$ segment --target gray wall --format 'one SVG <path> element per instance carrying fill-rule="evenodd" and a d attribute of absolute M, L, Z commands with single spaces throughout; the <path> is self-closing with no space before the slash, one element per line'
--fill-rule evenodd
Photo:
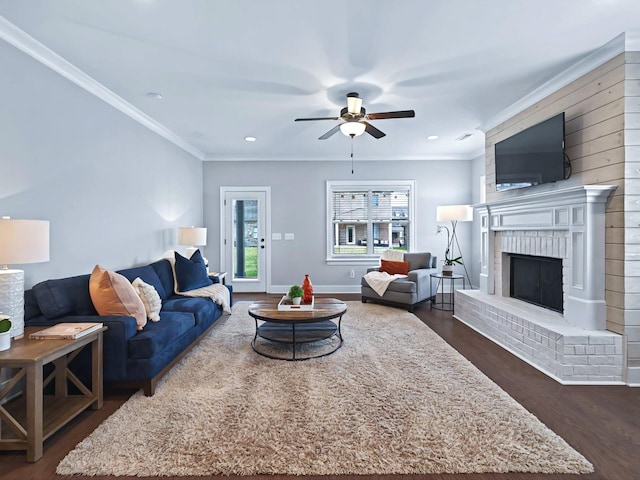
<path fill-rule="evenodd" d="M 295 233 L 295 241 L 272 241 L 272 291 L 277 292 L 290 285 L 301 281 L 305 273 L 309 273 L 317 290 L 326 292 L 359 291 L 360 277 L 367 271 L 365 266 L 330 266 L 325 264 L 326 212 L 325 188 L 327 180 L 416 180 L 417 203 L 415 250 L 431 251 L 442 260 L 446 246 L 446 235 L 436 235 L 436 206 L 451 204 L 467 204 L 473 201 L 472 189 L 477 187 L 478 179 L 472 176 L 471 161 L 355 161 L 355 174 L 351 175 L 351 163 L 346 160 L 342 162 L 317 161 L 313 162 L 204 162 L 204 221 L 210 232 L 206 253 L 212 269 L 218 269 L 220 247 L 217 232 L 220 219 L 219 191 L 221 186 L 270 186 L 272 194 L 272 232 Z M 460 223 L 458 229 L 460 243 L 466 259 L 471 257 L 471 223 Z M 357 278 L 350 279 L 348 273 L 353 267 Z M 473 282 L 477 284 L 477 275 Z"/>
<path fill-rule="evenodd" d="M 27 288 L 41 280 L 90 272 L 96 262 L 115 269 L 148 262 L 161 257 L 164 251 L 175 247 L 175 227 L 202 224 L 202 165 L 200 161 L 132 120 L 128 117 L 8 44 L 0 40 L 0 180 L 0 215 L 9 215 L 14 218 L 42 219 L 50 221 L 51 247 L 50 262 L 15 267 L 25 269 L 25 283 Z"/>
<path fill-rule="evenodd" d="M 208 246 L 204 249 L 213 269 L 219 268 L 219 186 L 268 185 L 272 188 L 272 232 L 295 232 L 295 241 L 272 242 L 272 286 L 285 286 L 301 281 L 303 273 L 310 273 L 315 286 L 328 291 L 358 291 L 359 277 L 366 271 L 365 267 L 325 265 L 325 180 L 348 180 L 413 179 L 417 184 L 416 250 L 427 250 L 443 258 L 447 236 L 436 236 L 436 206 L 476 202 L 477 177 L 471 161 L 410 161 L 376 162 L 356 161 L 354 176 L 349 162 L 210 162 L 205 164 L 132 120 L 128 117 L 8 44 L 0 41 L 0 106 L 0 214 L 18 218 L 44 219 L 51 221 L 51 260 L 45 263 L 13 266 L 25 270 L 26 288 L 44 279 L 87 273 L 98 263 L 116 269 L 147 263 L 161 257 L 166 250 L 175 248 L 175 231 L 178 226 L 203 225 L 209 227 Z M 459 237 L 474 283 L 478 281 L 474 267 L 471 223 L 459 225 Z M 357 277 L 351 280 L 347 274 L 353 267 Z"/>
<path fill-rule="evenodd" d="M 471 255 L 469 261 L 466 262 L 474 287 L 479 287 L 479 279 L 481 263 L 480 220 L 474 209 L 474 219 L 472 224 L 471 243 Z M 485 175 L 485 156 L 481 155 L 471 162 L 471 176 L 472 204 L 480 203 L 481 199 L 481 191 L 480 180 L 481 176 Z"/>

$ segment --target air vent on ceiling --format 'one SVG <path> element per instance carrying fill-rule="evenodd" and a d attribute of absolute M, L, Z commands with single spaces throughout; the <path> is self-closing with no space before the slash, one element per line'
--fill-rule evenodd
<path fill-rule="evenodd" d="M 473 135 L 469 133 L 464 133 L 466 134 L 463 134 L 455 140 L 459 141 L 463 141 L 467 139 Z"/>

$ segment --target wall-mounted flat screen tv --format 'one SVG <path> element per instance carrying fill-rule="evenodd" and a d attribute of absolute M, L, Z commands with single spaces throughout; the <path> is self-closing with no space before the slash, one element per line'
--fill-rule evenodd
<path fill-rule="evenodd" d="M 495 144 L 495 158 L 496 190 L 501 191 L 553 182 L 564 179 L 565 171 L 564 132 L 564 112 L 526 129 L 506 139 Z"/>

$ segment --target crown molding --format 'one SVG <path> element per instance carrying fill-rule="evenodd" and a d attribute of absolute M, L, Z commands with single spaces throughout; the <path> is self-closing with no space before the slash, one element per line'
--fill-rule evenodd
<path fill-rule="evenodd" d="M 161 124 L 144 113 L 107 88 L 41 43 L 14 25 L 4 17 L 0 15 L 0 38 L 33 58 L 123 113 L 155 133 L 163 137 L 185 151 L 199 159 L 204 160 L 205 154 Z"/>
<path fill-rule="evenodd" d="M 602 46 L 588 54 L 580 60 L 522 98 L 477 128 L 485 133 L 511 118 L 540 101 L 620 54 L 626 51 L 640 51 L 640 30 L 633 30 L 619 35 Z"/>
<path fill-rule="evenodd" d="M 276 158 L 256 156 L 243 156 L 216 154 L 214 155 L 206 155 L 202 161 L 215 162 L 298 162 L 315 161 L 340 162 L 351 161 L 347 156 L 329 156 L 321 158 L 297 157 L 284 157 Z M 484 151 L 478 151 L 471 154 L 449 155 L 451 154 L 416 156 L 390 159 L 388 156 L 378 155 L 354 158 L 355 163 L 370 161 L 392 162 L 399 161 L 451 161 L 455 160 L 466 161 L 471 161 L 479 157 L 484 155 Z"/>

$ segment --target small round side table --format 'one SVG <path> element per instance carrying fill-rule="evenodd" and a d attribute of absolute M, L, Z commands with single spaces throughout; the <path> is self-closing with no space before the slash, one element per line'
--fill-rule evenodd
<path fill-rule="evenodd" d="M 465 276 L 460 274 L 446 275 L 439 273 L 433 273 L 429 276 L 438 280 L 435 293 L 433 291 L 432 282 L 430 282 L 431 309 L 435 309 L 454 312 L 455 310 L 455 282 L 458 280 L 462 280 L 462 289 L 466 289 L 466 281 Z M 449 279 L 449 291 L 445 292 L 445 281 Z M 440 300 L 438 303 L 437 298 L 439 292 L 440 294 Z M 448 294 L 448 301 L 445 300 Z"/>

